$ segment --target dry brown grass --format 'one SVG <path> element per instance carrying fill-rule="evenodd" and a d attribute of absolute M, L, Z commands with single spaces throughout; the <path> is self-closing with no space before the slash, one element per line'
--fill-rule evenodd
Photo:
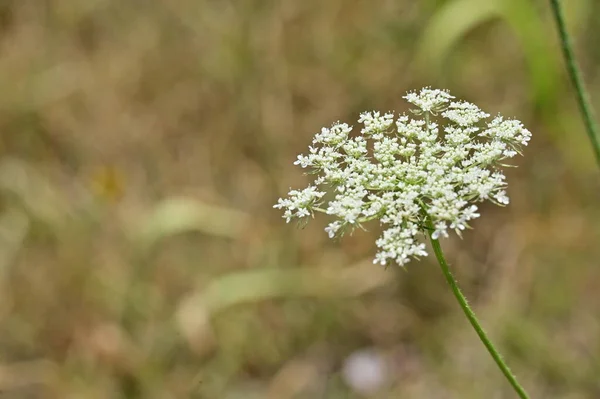
<path fill-rule="evenodd" d="M 283 222 L 271 207 L 278 197 L 305 180 L 291 162 L 320 127 L 338 119 L 352 121 L 362 109 L 402 109 L 401 94 L 425 84 L 442 85 L 468 99 L 525 121 L 535 137 L 518 169 L 509 172 L 511 207 L 488 210 L 463 241 L 444 242 L 451 262 L 472 303 L 532 397 L 583 398 L 600 397 L 600 319 L 600 221 L 598 177 L 567 85 L 554 78 L 541 98 L 527 65 L 527 45 L 498 17 L 467 32 L 440 70 L 424 68 L 414 57 L 425 53 L 420 38 L 442 6 L 434 1 L 260 1 L 6 0 L 0 4 L 0 338 L 0 398 L 359 398 L 344 382 L 340 372 L 345 357 L 362 348 L 376 348 L 391 366 L 390 381 L 374 398 L 511 398 L 511 391 L 457 309 L 433 261 L 410 264 L 406 271 L 384 270 L 369 264 L 377 226 L 334 243 L 327 240 L 322 219 L 299 231 Z M 586 35 L 578 43 L 592 93 L 599 93 L 598 6 L 592 1 L 577 1 L 571 14 Z M 550 25 L 541 19 L 548 52 L 528 56 L 552 60 L 548 74 L 561 70 Z"/>

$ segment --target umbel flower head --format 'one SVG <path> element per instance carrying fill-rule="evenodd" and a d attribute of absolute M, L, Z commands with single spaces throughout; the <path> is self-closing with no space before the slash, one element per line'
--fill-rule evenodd
<path fill-rule="evenodd" d="M 505 177 L 499 168 L 504 160 L 514 157 L 529 142 L 531 134 L 518 120 L 504 119 L 501 115 L 489 120 L 489 115 L 473 104 L 463 101 L 456 101 L 447 91 L 425 88 L 417 92 L 409 92 L 404 98 L 416 107 L 410 116 L 403 114 L 395 117 L 394 113 L 362 112 L 358 121 L 362 126 L 359 134 L 353 134 L 353 128 L 345 123 L 338 122 L 316 134 L 307 155 L 299 155 L 295 163 L 316 176 L 314 182 L 303 190 L 291 190 L 286 199 L 280 199 L 274 207 L 284 210 L 283 216 L 288 223 L 293 219 L 304 219 L 320 211 L 335 218 L 325 229 L 331 239 L 369 221 L 378 220 L 383 227 L 382 235 L 376 242 L 378 249 L 374 262 L 384 265 L 393 262 L 403 266 L 413 258 L 427 255 L 422 239 L 427 232 L 427 225 L 434 225 L 433 238 L 448 237 L 448 231 L 454 230 L 458 234 L 467 227 L 469 221 L 480 216 L 476 202 L 489 201 L 501 206 L 510 203 L 506 193 Z"/>

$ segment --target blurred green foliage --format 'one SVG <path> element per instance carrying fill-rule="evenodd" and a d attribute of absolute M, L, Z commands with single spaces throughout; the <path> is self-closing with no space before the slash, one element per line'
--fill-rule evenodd
<path fill-rule="evenodd" d="M 450 263 L 483 322 L 532 396 L 574 399 L 600 397 L 600 246 L 600 185 L 558 50 L 556 37 L 545 2 L 499 1 L 259 1 L 7 0 L 0 3 L 0 291 L 0 397 L 5 398 L 451 398 L 514 397 L 461 314 L 432 259 L 412 264 L 405 270 L 370 265 L 378 225 L 333 243 L 323 233 L 324 220 L 316 220 L 300 231 L 285 223 L 271 205 L 292 186 L 303 184 L 303 175 L 291 163 L 317 130 L 338 119 L 351 122 L 365 109 L 404 111 L 400 95 L 425 84 L 448 89 L 482 107 L 522 119 L 535 136 L 518 168 L 509 172 L 511 204 L 507 209 L 488 209 L 463 240 L 444 240 Z M 568 21 L 596 108 L 600 110 L 599 2 L 575 0 L 566 3 Z M 386 373 L 378 389 L 362 392 L 346 371 L 350 356 L 367 350 L 384 360 Z"/>

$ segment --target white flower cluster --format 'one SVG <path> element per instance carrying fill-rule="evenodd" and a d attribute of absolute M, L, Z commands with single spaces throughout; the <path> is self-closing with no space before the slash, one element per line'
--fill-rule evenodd
<path fill-rule="evenodd" d="M 417 92 L 410 92 L 404 98 L 419 108 L 412 111 L 418 118 L 401 115 L 397 117 L 392 113 L 364 112 L 357 121 L 363 125 L 359 135 L 351 135 L 353 128 L 344 123 L 336 123 L 330 128 L 324 128 L 315 137 L 307 155 L 300 155 L 295 163 L 317 175 L 313 184 L 301 191 L 291 190 L 287 199 L 280 199 L 274 207 L 285 210 L 283 217 L 287 220 L 311 216 L 316 210 L 336 217 L 325 229 L 331 239 L 349 227 L 354 228 L 377 218 L 384 227 L 383 235 L 375 242 L 379 250 L 373 262 L 384 265 L 392 261 L 402 265 L 419 256 L 426 256 L 425 245 L 417 239 L 426 232 L 429 225 L 435 226 L 431 238 L 448 237 L 449 228 L 458 234 L 467 227 L 470 220 L 480 217 L 475 203 L 488 200 L 499 205 L 509 204 L 505 189 L 505 177 L 498 168 L 503 160 L 514 157 L 530 141 L 531 134 L 518 120 L 507 120 L 499 116 L 487 123 L 481 122 L 490 116 L 471 103 L 456 100 L 447 91 L 425 88 Z M 328 186 L 331 198 L 326 196 Z"/>

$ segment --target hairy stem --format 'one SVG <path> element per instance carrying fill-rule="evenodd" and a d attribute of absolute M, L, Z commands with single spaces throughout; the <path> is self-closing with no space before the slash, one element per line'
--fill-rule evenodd
<path fill-rule="evenodd" d="M 438 240 L 432 238 L 432 234 L 434 227 L 432 222 L 428 220 L 428 227 L 429 235 L 435 254 L 443 273 L 457 300 L 464 313 L 477 334 L 500 369 L 521 399 L 530 399 L 525 390 L 519 383 L 516 378 L 512 373 L 500 354 L 494 345 L 490 340 L 480 324 L 475 314 L 468 304 L 466 298 L 461 291 L 449 268 Z"/>
<path fill-rule="evenodd" d="M 559 0 L 550 0 L 553 14 L 560 38 L 563 56 L 565 60 L 570 79 L 576 91 L 578 103 L 585 125 L 588 137 L 591 143 L 598 166 L 600 166 L 600 142 L 598 126 L 592 115 L 593 113 L 588 94 L 585 89 L 582 77 L 575 59 L 570 37 L 566 29 L 562 8 Z"/>

